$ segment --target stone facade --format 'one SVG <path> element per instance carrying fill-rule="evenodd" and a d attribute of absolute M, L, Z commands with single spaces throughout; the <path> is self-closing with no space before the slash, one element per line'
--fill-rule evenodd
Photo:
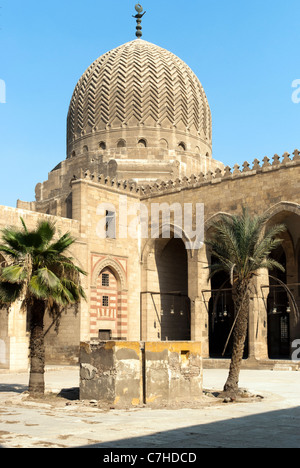
<path fill-rule="evenodd" d="M 273 254 L 286 265 L 286 274 L 280 278 L 290 289 L 296 302 L 300 307 L 300 155 L 298 150 L 283 155 L 230 168 L 212 159 L 210 110 L 202 87 L 193 73 L 182 61 L 167 51 L 138 39 L 102 56 L 86 71 L 74 91 L 68 115 L 67 158 L 49 173 L 48 180 L 37 185 L 35 202 L 18 201 L 17 209 L 0 207 L 0 226 L 20 226 L 20 215 L 32 228 L 40 217 L 54 220 L 62 232 L 70 231 L 77 240 L 70 254 L 89 275 L 82 280 L 88 299 L 62 317 L 58 335 L 48 318 L 46 325 L 47 363 L 78 363 L 80 342 L 108 339 L 133 342 L 201 341 L 203 358 L 220 357 L 233 319 L 232 301 L 228 285 L 217 304 L 215 292 L 227 278 L 217 278 L 209 284 L 207 266 L 212 260 L 206 248 L 186 248 L 191 236 L 178 216 L 188 203 L 192 210 L 192 228 L 196 229 L 199 218 L 196 205 L 204 204 L 203 224 L 205 236 L 209 235 L 211 222 L 222 213 L 229 215 L 240 213 L 243 205 L 247 205 L 253 214 L 268 213 L 269 225 L 283 221 L 287 227 L 282 248 Z M 290 359 L 291 342 L 300 337 L 300 324 L 290 299 L 266 271 L 261 271 L 253 287 L 247 348 L 248 361 L 264 361 L 270 358 Z M 9 311 L 0 311 L 0 367 L 12 369 L 26 368 L 28 363 L 28 334 L 25 315 L 15 303 Z M 163 206 L 170 208 L 170 223 L 167 227 L 161 212 Z M 160 215 L 154 224 L 150 216 L 155 205 Z"/>

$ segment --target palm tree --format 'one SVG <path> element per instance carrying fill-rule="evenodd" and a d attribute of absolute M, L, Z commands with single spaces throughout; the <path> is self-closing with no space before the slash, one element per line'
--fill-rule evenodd
<path fill-rule="evenodd" d="M 266 226 L 267 216 L 250 216 L 248 209 L 244 207 L 241 216 L 223 216 L 212 224 L 212 236 L 205 242 L 217 262 L 209 266 L 210 271 L 209 279 L 218 272 L 225 272 L 229 275 L 232 287 L 233 298 L 235 309 L 235 319 L 233 331 L 233 347 L 230 368 L 228 377 L 223 391 L 232 396 L 238 393 L 239 376 L 241 367 L 248 327 L 249 313 L 250 290 L 252 281 L 260 269 L 272 270 L 276 268 L 284 271 L 283 266 L 270 257 L 270 253 L 279 246 L 283 241 L 277 236 L 287 228 L 283 225 L 277 225 L 267 229 Z"/>
<path fill-rule="evenodd" d="M 21 301 L 22 307 L 26 310 L 30 328 L 30 367 L 29 392 L 33 394 L 43 394 L 45 389 L 44 380 L 45 357 L 44 330 L 44 314 L 48 310 L 54 321 L 58 320 L 63 310 L 73 304 L 78 304 L 85 295 L 80 283 L 80 274 L 87 274 L 74 264 L 73 259 L 66 256 L 66 251 L 76 240 L 67 233 L 55 239 L 56 229 L 54 223 L 43 220 L 39 221 L 35 230 L 29 231 L 21 217 L 22 229 L 8 228 L 2 230 L 2 242 L 0 246 L 0 253 L 3 253 L 7 260 L 6 264 L 0 268 L 0 304 L 7 307 L 17 300 Z"/>

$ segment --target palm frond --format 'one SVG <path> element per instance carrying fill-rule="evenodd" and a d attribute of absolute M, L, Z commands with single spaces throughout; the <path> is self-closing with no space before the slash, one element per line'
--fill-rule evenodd
<path fill-rule="evenodd" d="M 279 234 L 286 230 L 285 225 L 277 225 L 270 228 L 265 232 L 265 228 L 267 216 L 251 216 L 247 208 L 243 207 L 241 216 L 236 215 L 231 217 L 224 216 L 212 225 L 212 236 L 205 242 L 210 250 L 212 256 L 217 259 L 218 266 L 210 265 L 210 278 L 217 272 L 224 271 L 228 273 L 232 282 L 235 275 L 240 281 L 251 278 L 259 268 L 280 268 L 279 263 L 269 257 L 272 251 L 282 243 L 282 239 L 278 238 Z"/>
<path fill-rule="evenodd" d="M 13 258 L 14 260 L 17 256 L 18 258 L 19 253 L 14 249 L 7 246 L 3 244 L 0 244 L 0 253 L 3 253 Z"/>
<path fill-rule="evenodd" d="M 25 222 L 23 218 L 21 217 L 20 216 L 21 223 L 23 227 L 25 233 L 28 233 L 28 230 Z"/>
<path fill-rule="evenodd" d="M 0 281 L 2 281 L 12 283 L 20 283 L 27 277 L 27 273 L 26 268 L 22 265 L 11 265 L 6 267 L 2 268 L 0 276 Z"/>
<path fill-rule="evenodd" d="M 32 296 L 39 299 L 48 299 L 49 295 L 49 290 L 47 286 L 42 282 L 40 277 L 37 275 L 33 275 L 30 280 L 28 286 L 29 291 Z"/>
<path fill-rule="evenodd" d="M 54 243 L 50 244 L 47 250 L 50 252 L 54 253 L 54 252 L 58 253 L 62 253 L 66 251 L 75 241 L 75 239 L 68 233 L 66 233 L 56 241 Z"/>
<path fill-rule="evenodd" d="M 2 240 L 4 244 L 5 245 L 12 250 L 18 252 L 19 254 L 23 254 L 26 253 L 26 249 L 24 245 L 22 243 L 22 233 L 14 229 L 10 228 L 4 228 L 2 231 Z"/>
<path fill-rule="evenodd" d="M 0 305 L 6 305 L 14 303 L 20 296 L 22 292 L 22 285 L 18 283 L 9 283 L 11 282 L 0 281 Z"/>
<path fill-rule="evenodd" d="M 36 275 L 37 275 L 41 283 L 42 284 L 46 286 L 49 290 L 57 288 L 58 285 L 60 281 L 58 277 L 50 270 L 47 268 L 41 268 L 36 271 Z"/>
<path fill-rule="evenodd" d="M 0 269 L 0 303 L 11 303 L 21 295 L 28 303 L 35 298 L 41 299 L 51 307 L 67 306 L 78 303 L 82 298 L 87 299 L 80 282 L 80 276 L 87 274 L 76 265 L 71 257 L 66 256 L 65 252 L 76 240 L 68 233 L 53 241 L 56 232 L 55 224 L 44 220 L 39 221 L 35 230 L 29 230 L 23 219 L 20 220 L 24 229 L 6 228 L 2 230 L 2 242 L 0 246 L 0 250 L 11 259 L 11 264 Z"/>
<path fill-rule="evenodd" d="M 52 222 L 41 220 L 38 224 L 37 230 L 36 231 L 41 237 L 43 241 L 43 246 L 47 246 L 50 242 L 54 237 L 56 231 L 55 224 L 56 223 Z"/>

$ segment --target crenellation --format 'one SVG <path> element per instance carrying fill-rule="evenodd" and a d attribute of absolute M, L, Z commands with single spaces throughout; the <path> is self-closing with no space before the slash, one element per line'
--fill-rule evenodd
<path fill-rule="evenodd" d="M 215 177 L 213 178 L 217 179 L 221 179 L 223 176 L 223 171 L 219 168 L 218 167 L 215 171 Z"/>
<path fill-rule="evenodd" d="M 260 161 L 256 158 L 253 163 L 252 171 L 256 171 L 259 172 L 261 170 Z"/>
<path fill-rule="evenodd" d="M 248 172 L 252 169 L 250 169 L 250 164 L 246 161 L 245 161 L 242 166 L 243 166 L 243 170 L 242 171 L 243 173 Z"/>
<path fill-rule="evenodd" d="M 293 161 L 296 162 L 300 162 L 300 154 L 298 150 L 296 148 L 293 153 L 294 156 Z"/>
<path fill-rule="evenodd" d="M 230 178 L 232 176 L 231 167 L 227 166 L 225 167 L 224 178 Z"/>
<path fill-rule="evenodd" d="M 273 157 L 273 161 L 272 165 L 275 166 L 281 165 L 280 164 L 280 156 L 277 154 L 276 153 Z"/>
<path fill-rule="evenodd" d="M 287 164 L 291 162 L 290 155 L 289 153 L 285 152 L 283 156 L 283 159 L 282 164 Z"/>
<path fill-rule="evenodd" d="M 293 151 L 294 157 L 292 161 L 289 153 L 284 153 L 282 159 L 275 153 L 272 164 L 267 156 L 263 158 L 262 163 L 257 159 L 254 160 L 252 168 L 250 168 L 250 164 L 246 161 L 242 164 L 242 168 L 237 164 L 235 164 L 233 170 L 227 165 L 223 170 L 218 167 L 213 171 L 209 169 L 206 173 L 200 172 L 197 176 L 193 174 L 189 177 L 184 175 L 182 178 L 177 177 L 169 180 L 158 179 L 153 183 L 140 184 L 133 180 L 120 180 L 101 174 L 91 173 L 89 170 L 85 171 L 80 170 L 80 178 L 90 180 L 109 187 L 137 194 L 144 196 L 154 194 L 161 192 L 171 192 L 183 189 L 190 189 L 204 185 L 211 184 L 222 183 L 231 179 L 237 179 L 251 176 L 255 176 L 261 173 L 277 171 L 291 165 L 294 166 L 300 164 L 300 154 L 298 150 Z M 72 180 L 78 180 L 76 177 Z"/>
<path fill-rule="evenodd" d="M 232 173 L 233 176 L 237 176 L 241 175 L 240 166 L 237 164 L 234 165 L 233 175 Z"/>
<path fill-rule="evenodd" d="M 266 155 L 263 159 L 263 163 L 262 168 L 267 168 L 271 166 L 270 162 L 269 162 L 270 160 Z"/>

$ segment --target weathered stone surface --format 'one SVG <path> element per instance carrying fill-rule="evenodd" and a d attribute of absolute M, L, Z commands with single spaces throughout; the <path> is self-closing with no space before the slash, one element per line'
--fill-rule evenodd
<path fill-rule="evenodd" d="M 80 370 L 80 399 L 95 399 L 105 404 L 113 404 L 118 406 L 135 405 L 146 403 L 153 403 L 174 402 L 182 400 L 200 400 L 202 395 L 202 368 L 201 343 L 179 342 L 152 343 L 126 342 L 101 342 L 97 343 L 81 343 Z M 111 362 L 111 367 L 107 369 L 107 362 Z M 108 361 L 105 357 L 108 352 Z"/>

